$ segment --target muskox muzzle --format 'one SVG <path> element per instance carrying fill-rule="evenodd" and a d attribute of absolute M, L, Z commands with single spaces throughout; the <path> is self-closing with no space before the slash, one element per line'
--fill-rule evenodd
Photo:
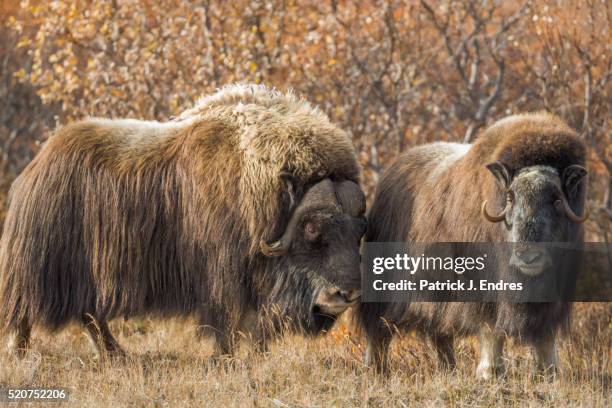
<path fill-rule="evenodd" d="M 513 250 L 510 262 L 511 265 L 517 268 L 524 274 L 528 276 L 537 276 L 549 268 L 553 265 L 551 253 L 546 248 L 538 247 L 531 245 L 522 245 L 516 244 Z"/>
<path fill-rule="evenodd" d="M 316 296 L 313 308 L 313 313 L 323 314 L 333 316 L 337 316 L 344 312 L 347 309 L 355 304 L 361 296 L 361 290 L 352 290 L 344 291 L 336 287 L 331 287 L 320 290 Z"/>

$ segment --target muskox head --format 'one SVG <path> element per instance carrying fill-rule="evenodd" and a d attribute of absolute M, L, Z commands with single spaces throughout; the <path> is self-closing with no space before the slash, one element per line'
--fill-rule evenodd
<path fill-rule="evenodd" d="M 505 192 L 505 207 L 501 212 L 491 215 L 486 200 L 482 206 L 482 214 L 490 222 L 504 222 L 507 230 L 506 241 L 515 243 L 510 263 L 526 275 L 536 276 L 551 266 L 553 258 L 544 246 L 533 245 L 533 243 L 572 242 L 577 239 L 577 225 L 585 221 L 589 215 L 586 211 L 582 212 L 584 192 L 582 182 L 587 174 L 586 169 L 578 165 L 569 165 L 560 174 L 556 168 L 542 165 L 530 166 L 514 171 L 504 164 L 498 161 L 487 165 Z"/>
<path fill-rule="evenodd" d="M 269 268 L 277 280 L 271 292 L 269 302 L 282 308 L 282 314 L 296 320 L 301 328 L 309 332 L 318 332 L 330 326 L 338 315 L 354 304 L 360 296 L 360 262 L 359 243 L 366 230 L 365 207 L 364 193 L 354 181 L 333 181 L 328 178 L 308 186 L 298 203 L 299 194 L 289 182 L 288 190 L 291 202 L 295 202 L 287 224 L 281 235 L 273 240 L 260 242 L 261 251 L 268 259 Z"/>

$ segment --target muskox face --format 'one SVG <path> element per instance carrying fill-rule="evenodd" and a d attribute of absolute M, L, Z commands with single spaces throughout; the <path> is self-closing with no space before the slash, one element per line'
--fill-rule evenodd
<path fill-rule="evenodd" d="M 272 301 L 277 304 L 283 304 L 300 322 L 301 326 L 309 331 L 319 331 L 331 325 L 336 317 L 357 301 L 360 295 L 360 240 L 366 231 L 365 206 L 365 197 L 359 186 L 353 181 L 335 181 L 325 179 L 310 186 L 294 209 L 283 235 L 273 242 L 261 242 L 261 251 L 270 258 L 279 276 L 285 276 L 290 282 L 291 288 L 286 287 Z"/>
<path fill-rule="evenodd" d="M 522 245 L 515 245 L 510 263 L 526 274 L 532 276 L 538 275 L 552 265 L 552 257 L 547 249 L 530 243 L 570 242 L 576 240 L 577 232 L 576 225 L 585 221 L 587 217 L 586 213 L 582 216 L 577 215 L 573 208 L 582 207 L 581 198 L 583 194 L 581 190 L 581 182 L 588 172 L 582 167 L 577 165 L 568 166 L 560 176 L 556 168 L 541 165 L 526 167 L 514 172 L 502 163 L 496 162 L 487 166 L 505 188 L 506 202 L 504 210 L 498 215 L 491 215 L 487 212 L 486 201 L 483 207 L 483 215 L 491 222 L 504 222 L 507 230 L 507 241 Z"/>

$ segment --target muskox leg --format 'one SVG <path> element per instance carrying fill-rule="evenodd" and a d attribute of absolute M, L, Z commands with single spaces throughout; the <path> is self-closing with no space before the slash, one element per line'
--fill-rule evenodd
<path fill-rule="evenodd" d="M 212 357 L 213 360 L 217 360 L 223 356 L 229 356 L 233 355 L 234 349 L 234 337 L 231 330 L 226 330 L 218 329 L 209 324 L 205 324 L 201 322 L 198 326 L 196 332 L 196 337 L 200 340 L 206 338 L 212 338 L 214 342 L 214 349 Z"/>
<path fill-rule="evenodd" d="M 534 341 L 532 345 L 533 353 L 537 371 L 546 375 L 555 375 L 557 371 L 557 359 L 556 340 L 554 335 L 549 335 L 545 337 Z"/>
<path fill-rule="evenodd" d="M 378 372 L 383 373 L 387 373 L 389 369 L 388 357 L 390 344 L 392 339 L 392 335 L 390 332 L 383 331 L 373 334 L 368 333 L 366 337 L 367 341 L 365 356 L 365 366 L 372 367 Z"/>
<path fill-rule="evenodd" d="M 431 336 L 433 345 L 437 353 L 439 361 L 441 365 L 444 369 L 453 370 L 456 366 L 453 343 L 455 342 L 453 336 L 444 335 L 440 334 L 435 334 Z"/>
<path fill-rule="evenodd" d="M 265 324 L 265 317 L 252 308 L 248 308 L 242 317 L 239 324 L 239 330 L 240 334 L 250 341 L 254 351 L 261 353 L 267 352 L 269 347 L 270 340 L 272 339 L 274 331 L 270 324 Z"/>
<path fill-rule="evenodd" d="M 233 357 L 234 349 L 234 340 L 233 333 L 224 331 L 220 331 L 215 333 L 214 340 L 215 340 L 214 347 L 213 360 L 215 360 L 225 356 Z"/>
<path fill-rule="evenodd" d="M 94 345 L 99 356 L 120 357 L 126 356 L 124 352 L 112 334 L 108 326 L 108 324 L 105 318 L 96 318 L 91 314 L 85 313 L 82 318 L 83 323 L 87 329 L 91 340 Z"/>
<path fill-rule="evenodd" d="M 490 325 L 486 324 L 481 327 L 480 334 L 480 360 L 476 372 L 477 377 L 486 380 L 491 379 L 499 373 L 503 367 L 502 356 L 503 352 L 504 336 L 503 334 L 496 331 Z"/>
<path fill-rule="evenodd" d="M 8 345 L 9 351 L 14 353 L 19 359 L 24 358 L 29 347 L 30 338 L 31 334 L 31 325 L 27 319 L 23 319 L 17 326 Z"/>

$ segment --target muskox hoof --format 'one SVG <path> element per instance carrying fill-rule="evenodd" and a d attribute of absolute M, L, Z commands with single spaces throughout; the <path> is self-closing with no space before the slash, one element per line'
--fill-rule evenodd
<path fill-rule="evenodd" d="M 27 348 L 17 348 L 14 353 L 18 359 L 23 359 L 26 357 L 28 350 Z"/>
<path fill-rule="evenodd" d="M 386 361 L 379 364 L 372 365 L 372 367 L 378 375 L 385 377 L 389 376 L 391 372 L 389 363 Z"/>
<path fill-rule="evenodd" d="M 488 381 L 492 380 L 502 375 L 504 371 L 504 367 L 499 365 L 498 366 L 492 365 L 479 364 L 476 370 L 476 377 L 481 380 Z"/>
<path fill-rule="evenodd" d="M 27 320 L 22 320 L 18 325 L 16 329 L 12 334 L 7 344 L 7 350 L 9 354 L 21 359 L 25 358 L 26 355 L 30 347 L 31 330 L 31 326 Z"/>
<path fill-rule="evenodd" d="M 122 349 L 121 348 L 117 348 L 117 349 L 111 351 L 107 351 L 106 354 L 107 358 L 113 361 L 124 361 L 126 360 L 128 356 L 126 352 Z"/>
<path fill-rule="evenodd" d="M 15 341 L 11 341 L 7 344 L 6 348 L 7 354 L 20 360 L 25 358 L 29 350 L 27 346 L 19 345 Z"/>
<path fill-rule="evenodd" d="M 555 381 L 560 372 L 557 366 L 549 366 L 548 368 L 536 367 L 532 372 L 532 379 L 539 381 L 546 381 L 550 382 Z"/>
<path fill-rule="evenodd" d="M 215 369 L 223 369 L 227 370 L 231 369 L 235 367 L 236 359 L 232 355 L 226 354 L 214 354 L 209 357 L 208 362 L 208 366 Z"/>
<path fill-rule="evenodd" d="M 387 356 L 374 356 L 366 351 L 365 359 L 364 357 L 365 366 L 369 368 L 379 375 L 384 376 L 388 376 L 390 373 L 389 361 Z"/>
<path fill-rule="evenodd" d="M 8 354 L 19 359 L 24 359 L 29 351 L 29 343 L 27 340 L 16 338 L 12 338 L 7 344 L 6 349 Z"/>
<path fill-rule="evenodd" d="M 476 370 L 476 374 L 477 378 L 487 381 L 493 379 L 495 376 L 495 370 L 493 366 L 485 366 L 479 365 Z"/>
<path fill-rule="evenodd" d="M 457 367 L 455 362 L 454 361 L 448 362 L 450 361 L 440 360 L 438 363 L 438 368 L 443 371 L 445 371 L 449 373 L 451 373 L 455 371 Z"/>
<path fill-rule="evenodd" d="M 104 351 L 95 350 L 92 359 L 97 362 L 116 362 L 121 363 L 126 361 L 128 357 L 127 353 L 123 349 L 119 349 L 109 350 L 102 350 Z"/>

